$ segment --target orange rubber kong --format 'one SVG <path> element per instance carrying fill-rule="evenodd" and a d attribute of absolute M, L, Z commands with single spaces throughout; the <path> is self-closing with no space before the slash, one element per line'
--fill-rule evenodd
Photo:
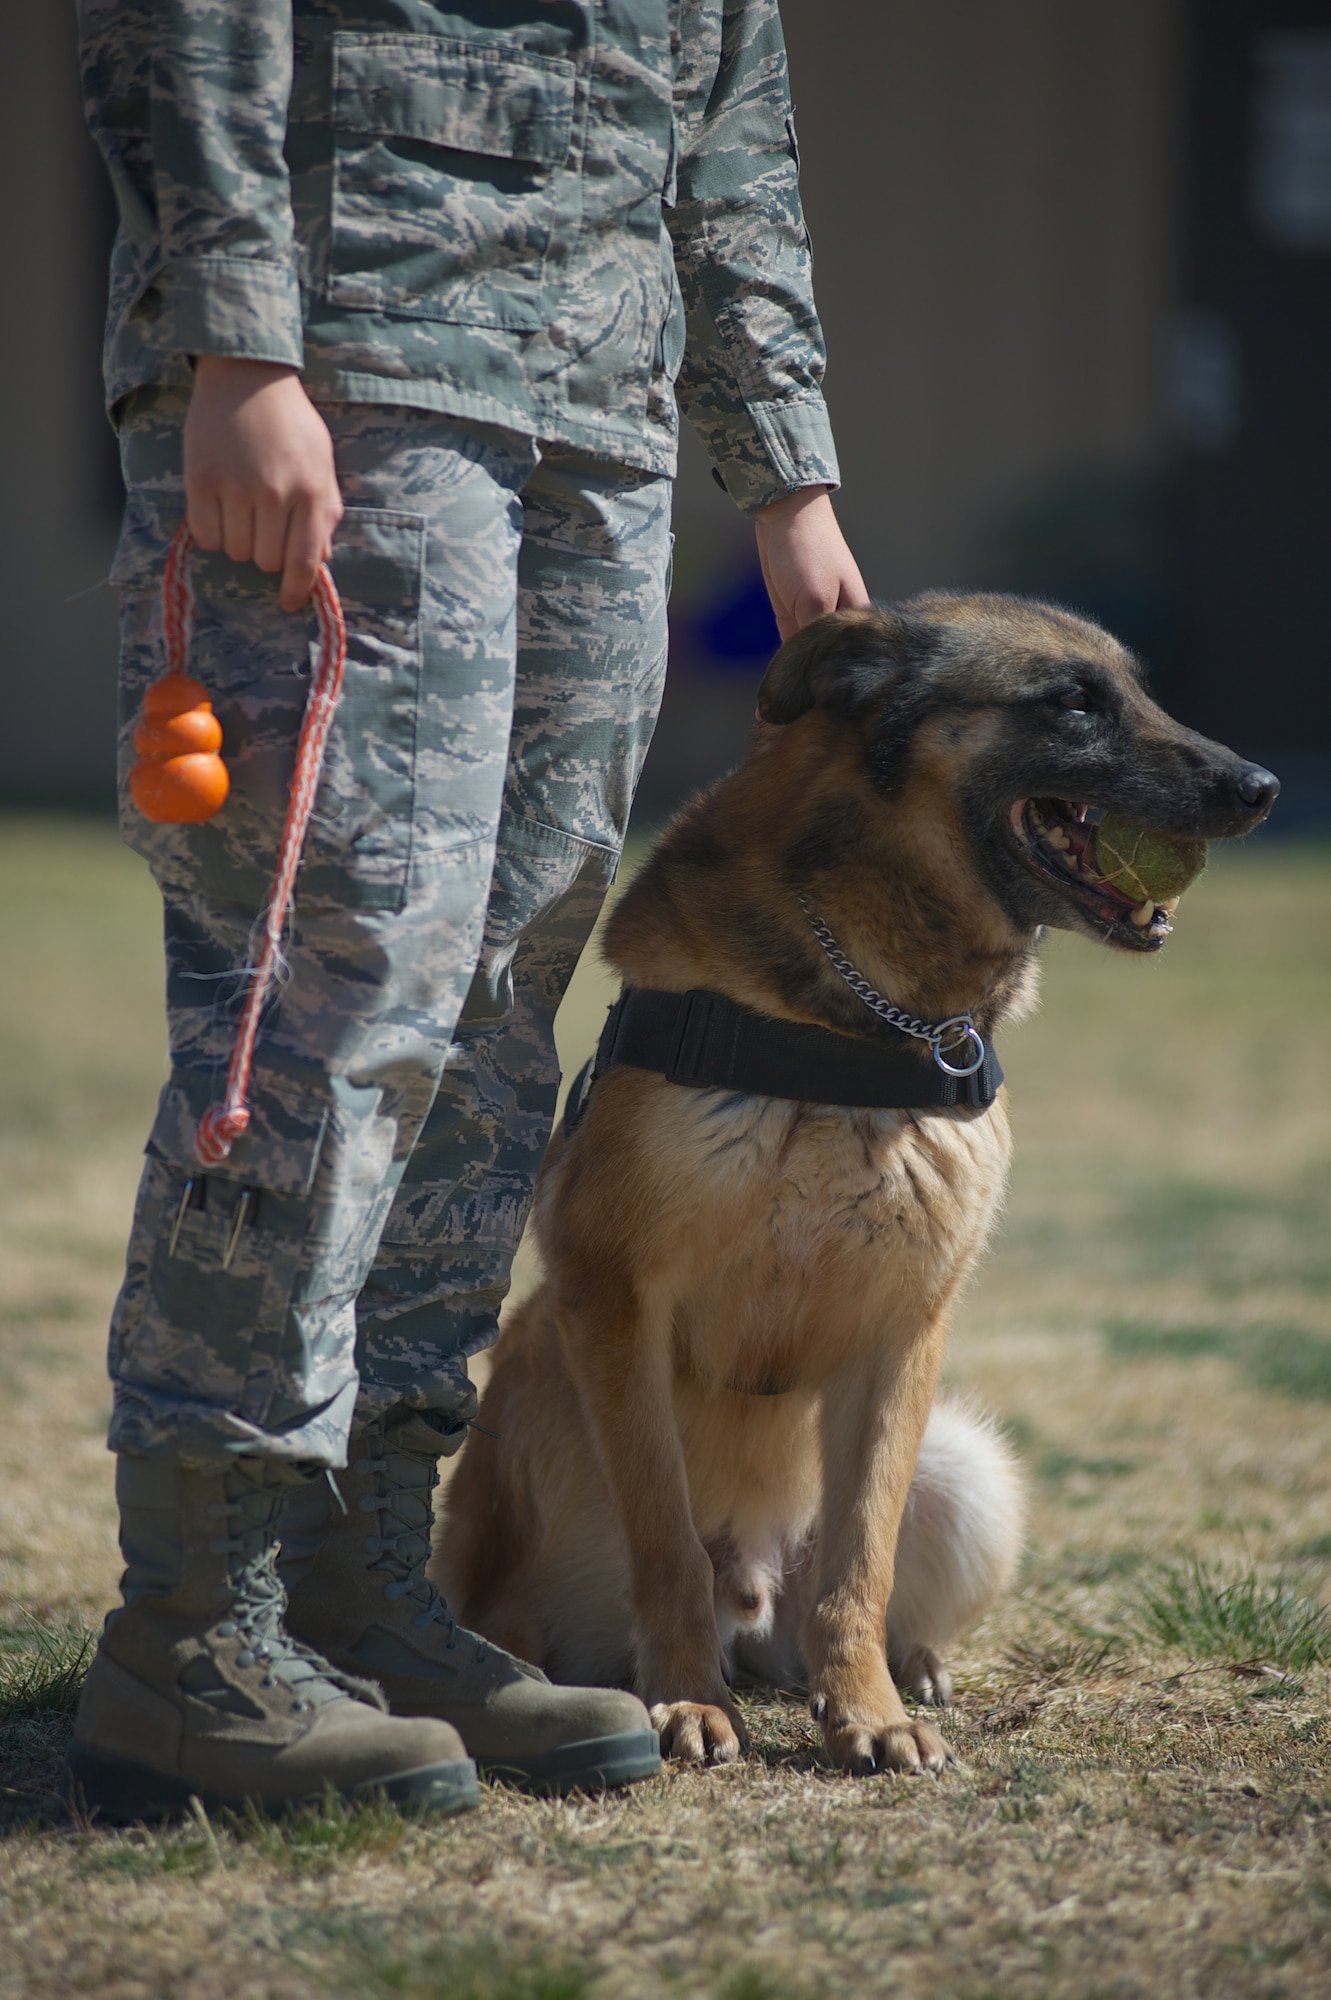
<path fill-rule="evenodd" d="M 129 790 L 137 810 L 156 823 L 198 823 L 210 820 L 227 800 L 230 776 L 219 753 L 223 736 L 203 684 L 178 671 L 170 671 L 146 690 L 143 717 L 135 729 L 134 742 L 140 758 L 129 773 Z"/>

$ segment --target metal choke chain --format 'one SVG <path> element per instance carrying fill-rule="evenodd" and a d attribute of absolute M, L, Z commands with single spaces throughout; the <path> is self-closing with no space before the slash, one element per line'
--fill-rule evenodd
<path fill-rule="evenodd" d="M 830 929 L 812 913 L 805 898 L 801 895 L 798 900 L 813 933 L 833 969 L 862 1003 L 877 1016 L 901 1032 L 929 1043 L 937 1066 L 949 1075 L 968 1076 L 976 1073 L 985 1062 L 986 1048 L 968 1012 L 936 1022 L 910 1016 L 887 1000 L 861 975 L 840 947 Z M 975 1059 L 963 1065 L 955 1066 L 945 1060 L 942 1053 L 944 1043 L 951 1049 L 969 1040 Z"/>

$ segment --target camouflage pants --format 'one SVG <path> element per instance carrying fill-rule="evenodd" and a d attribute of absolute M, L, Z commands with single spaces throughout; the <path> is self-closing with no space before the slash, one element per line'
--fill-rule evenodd
<path fill-rule="evenodd" d="M 278 609 L 275 580 L 220 557 L 192 557 L 196 604 L 189 669 L 207 685 L 223 727 L 233 791 L 221 814 L 204 826 L 154 826 L 125 807 L 125 836 L 150 862 L 164 898 L 170 1069 L 149 1143 L 111 1340 L 112 1449 L 215 1467 L 233 1453 L 265 1453 L 341 1465 L 351 1421 L 405 1402 L 457 1428 L 473 1408 L 465 1358 L 490 1343 L 551 1121 L 558 1081 L 552 1018 L 616 867 L 634 786 L 656 717 L 665 668 L 669 482 L 501 430 L 411 410 L 339 405 L 327 410 L 346 507 L 331 562 L 349 627 L 346 679 L 297 885 L 284 985 L 265 1011 L 250 1090 L 252 1124 L 221 1171 L 201 1173 L 192 1150 L 197 1117 L 220 1095 L 287 797 L 314 627 Z M 122 765 L 146 684 L 164 670 L 160 589 L 165 547 L 181 516 L 181 392 L 159 390 L 132 400 L 121 435 L 130 503 L 115 575 L 123 590 Z"/>

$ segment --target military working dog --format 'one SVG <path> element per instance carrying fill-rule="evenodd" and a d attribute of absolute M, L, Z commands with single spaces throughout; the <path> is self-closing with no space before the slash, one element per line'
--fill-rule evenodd
<path fill-rule="evenodd" d="M 479 1422 L 452 1486 L 439 1566 L 451 1600 L 467 1623 L 567 1681 L 623 1681 L 647 1700 L 667 1751 L 691 1762 L 731 1758 L 743 1744 L 729 1673 L 805 1677 L 832 1762 L 852 1771 L 941 1769 L 950 1754 L 937 1728 L 906 1711 L 891 1672 L 925 1699 L 947 1699 L 941 1648 L 1008 1580 L 1020 1541 L 1021 1486 L 1003 1443 L 984 1422 L 936 1397 L 950 1307 L 992 1228 L 1011 1151 L 1005 1100 L 875 1110 L 679 1081 L 630 1061 L 606 1067 L 550 1147 L 534 1205 L 546 1280 L 503 1330 Z M 848 1049 L 914 1051 L 923 1076 L 935 1061 L 923 1031 L 951 1021 L 938 1050 L 957 1069 L 1034 1000 L 1040 930 L 1054 925 L 1133 953 L 1157 951 L 1170 930 L 1171 906 L 1124 895 L 1095 866 L 1096 808 L 1179 840 L 1242 835 L 1264 818 L 1279 788 L 1270 773 L 1175 723 L 1147 696 L 1135 660 L 1102 629 L 1051 606 L 1003 597 L 938 595 L 819 619 L 780 648 L 763 681 L 752 753 L 670 827 L 612 914 L 604 949 L 631 994 L 705 992 L 780 1024 L 811 1024 Z M 914 1039 L 883 1018 L 880 998 L 915 1021 Z"/>

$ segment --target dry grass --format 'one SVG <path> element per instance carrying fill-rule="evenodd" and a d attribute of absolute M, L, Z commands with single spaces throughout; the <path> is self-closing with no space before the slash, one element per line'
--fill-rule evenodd
<path fill-rule="evenodd" d="M 114 1835 L 67 1822 L 55 1788 L 79 1646 L 110 1597 L 116 1571 L 100 1348 L 161 1057 L 153 897 L 137 866 L 99 826 L 13 820 L 0 833 L 6 953 L 0 993 L 1 1385 L 11 1417 L 0 1436 L 0 1995 L 354 1996 L 354 2000 L 618 2000 L 621 1995 L 787 2000 L 846 1994 L 945 1996 L 950 2000 L 1324 1994 L 1331 1989 L 1331 1729 L 1326 1611 L 1331 1560 L 1331 1231 L 1331 1042 L 1331 856 L 1260 844 L 1219 864 L 1185 902 L 1179 934 L 1159 963 L 1127 963 L 1065 938 L 1052 943 L 1044 1013 L 1005 1042 L 1020 1152 L 1007 1229 L 962 1313 L 952 1351 L 952 1378 L 1004 1415 L 1032 1467 L 1032 1550 L 1020 1590 L 960 1652 L 952 1736 L 964 1766 L 941 1781 L 844 1780 L 822 1767 L 814 1728 L 795 1700 L 749 1703 L 756 1754 L 739 1769 L 671 1777 L 609 1800 L 544 1805 L 493 1792 L 476 1815 L 441 1826 L 336 1809 L 279 1829 L 256 1820 Z M 563 1025 L 571 1045 L 591 1041 L 602 997 L 586 977 Z"/>

